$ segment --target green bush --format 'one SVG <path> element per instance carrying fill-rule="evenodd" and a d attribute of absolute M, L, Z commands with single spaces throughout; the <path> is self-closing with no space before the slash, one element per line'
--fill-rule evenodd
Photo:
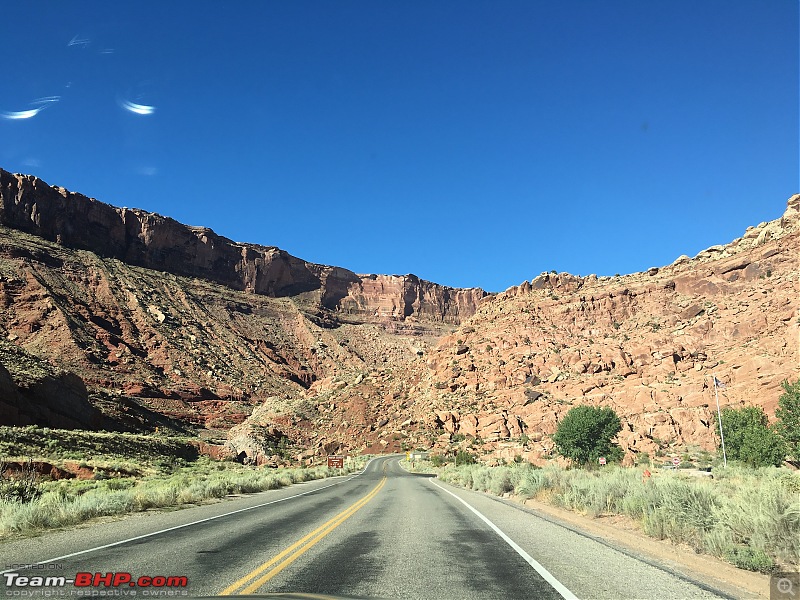
<path fill-rule="evenodd" d="M 442 467 L 445 463 L 445 458 L 441 455 L 435 454 L 430 456 L 430 461 L 432 466 L 435 467 Z"/>
<path fill-rule="evenodd" d="M 470 465 L 476 463 L 476 459 L 474 455 L 466 451 L 461 450 L 456 454 L 455 459 L 455 466 L 462 465 Z"/>
<path fill-rule="evenodd" d="M 726 408 L 721 411 L 723 432 L 726 452 L 728 457 L 733 460 L 738 460 L 752 467 L 767 466 L 778 466 L 782 464 L 786 454 L 786 447 L 782 438 L 772 429 L 768 427 L 767 417 L 761 407 L 744 407 L 739 409 Z"/>
<path fill-rule="evenodd" d="M 781 382 L 784 390 L 779 400 L 776 415 L 778 421 L 776 429 L 783 439 L 786 445 L 788 454 L 792 456 L 795 460 L 800 460 L 800 379 L 791 385 L 788 381 Z"/>
<path fill-rule="evenodd" d="M 754 549 L 747 546 L 741 546 L 732 548 L 725 553 L 725 559 L 737 567 L 748 570 L 760 572 L 768 574 L 774 571 L 776 566 L 774 561 L 762 550 L 758 549 Z"/>
<path fill-rule="evenodd" d="M 570 459 L 575 463 L 582 465 L 595 461 L 603 455 L 609 461 L 617 461 L 621 459 L 623 454 L 621 447 L 611 441 L 621 429 L 620 419 L 610 407 L 595 407 L 582 405 L 571 408 L 559 424 L 553 438 L 558 452 L 563 456 Z"/>

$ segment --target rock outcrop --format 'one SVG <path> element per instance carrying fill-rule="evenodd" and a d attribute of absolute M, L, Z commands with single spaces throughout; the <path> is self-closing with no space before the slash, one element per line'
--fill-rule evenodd
<path fill-rule="evenodd" d="M 800 195 L 794 195 L 781 218 L 749 228 L 742 237 L 726 245 L 713 246 L 693 258 L 681 257 L 671 265 L 621 277 L 583 277 L 562 273 L 546 273 L 496 296 L 429 354 L 427 363 L 432 375 L 436 409 L 426 417 L 432 427 L 444 432 L 438 444 L 446 448 L 454 436 L 478 438 L 501 459 L 523 452 L 528 459 L 541 460 L 553 451 L 551 435 L 566 412 L 577 403 L 614 407 L 625 425 L 618 438 L 629 457 L 642 452 L 652 455 L 672 447 L 715 449 L 713 375 L 726 384 L 720 395 L 723 406 L 759 405 L 773 416 L 783 380 L 800 378 L 800 314 L 798 300 L 800 241 Z"/>
<path fill-rule="evenodd" d="M 473 313 L 486 293 L 479 289 L 460 290 L 428 282 L 411 275 L 403 277 L 374 275 L 360 276 L 346 269 L 305 262 L 278 248 L 233 242 L 207 228 L 187 226 L 167 217 L 137 209 L 118 208 L 60 187 L 54 187 L 33 176 L 13 174 L 0 169 L 0 224 L 76 249 L 88 250 L 103 257 L 116 258 L 128 264 L 184 276 L 200 278 L 235 289 L 273 297 L 297 296 L 309 292 L 324 308 L 369 317 L 390 316 L 397 319 L 412 317 L 456 324 Z"/>
<path fill-rule="evenodd" d="M 782 380 L 800 378 L 798 291 L 800 283 L 800 195 L 791 198 L 783 217 L 748 229 L 739 239 L 640 273 L 612 278 L 549 272 L 491 297 L 479 289 L 454 289 L 426 282 L 412 275 L 359 275 L 342 268 L 307 263 L 276 248 L 240 244 L 144 211 L 115 208 L 29 177 L 0 171 L 0 424 L 44 424 L 57 427 L 114 427 L 151 431 L 156 428 L 202 432 L 201 452 L 260 464 L 311 463 L 332 452 L 387 452 L 419 447 L 481 450 L 507 460 L 519 455 L 538 463 L 553 455 L 551 435 L 566 412 L 576 404 L 612 406 L 625 425 L 618 438 L 628 455 L 714 447 L 712 375 L 727 385 L 720 395 L 723 405 L 757 404 L 773 418 Z"/>
<path fill-rule="evenodd" d="M 326 307 L 367 320 L 404 320 L 408 319 L 456 324 L 472 315 L 487 294 L 479 288 L 459 289 L 446 287 L 420 279 L 414 275 L 369 275 L 355 276 L 348 274 L 343 278 L 327 277 L 322 303 Z M 343 279 L 347 286 L 338 283 Z"/>
<path fill-rule="evenodd" d="M 89 402 L 87 390 L 82 379 L 73 373 L 55 369 L 45 361 L 33 356 L 7 341 L 0 341 L 0 424 L 21 426 L 28 425 L 57 425 L 62 428 L 98 429 L 107 424 L 109 420 Z"/>

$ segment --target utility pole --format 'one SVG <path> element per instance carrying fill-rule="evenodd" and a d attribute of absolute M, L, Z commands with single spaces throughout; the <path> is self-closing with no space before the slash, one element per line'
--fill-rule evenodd
<path fill-rule="evenodd" d="M 718 415 L 718 419 L 720 435 L 721 443 L 723 454 L 724 467 L 728 466 L 727 465 L 726 452 L 725 448 L 723 431 L 720 407 L 718 395 L 718 381 L 715 375 L 716 374 L 712 374 Z"/>

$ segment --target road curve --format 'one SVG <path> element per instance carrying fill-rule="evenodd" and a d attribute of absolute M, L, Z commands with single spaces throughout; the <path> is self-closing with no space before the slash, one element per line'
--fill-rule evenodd
<path fill-rule="evenodd" d="M 18 585 L 20 580 L 11 576 L 61 575 L 73 579 L 76 573 L 130 573 L 134 584 L 142 576 L 186 577 L 186 588 L 140 588 L 123 580 L 114 587 L 76 588 L 67 583 L 64 593 L 104 591 L 119 595 L 195 596 L 283 593 L 303 593 L 366 598 L 470 599 L 589 598 L 716 598 L 721 596 L 700 582 L 692 582 L 553 523 L 479 493 L 453 488 L 428 476 L 406 473 L 393 456 L 375 459 L 358 475 L 311 482 L 223 502 L 176 511 L 143 515 L 0 544 L 0 584 L 7 596 L 28 596 L 36 589 Z M 20 569 L 26 564 L 39 564 L 38 568 Z"/>

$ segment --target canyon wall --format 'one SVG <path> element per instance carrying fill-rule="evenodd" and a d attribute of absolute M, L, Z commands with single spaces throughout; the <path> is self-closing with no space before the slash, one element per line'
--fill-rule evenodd
<path fill-rule="evenodd" d="M 800 195 L 791 198 L 782 217 L 747 229 L 739 239 L 643 272 L 613 278 L 548 272 L 493 296 L 477 288 L 455 290 L 408 275 L 360 275 L 343 268 L 308 263 L 276 248 L 235 243 L 204 228 L 189 227 L 153 213 L 114 207 L 27 176 L 0 171 L 0 424 L 95 428 L 202 430 L 205 436 L 228 437 L 228 450 L 256 461 L 277 461 L 273 446 L 287 436 L 303 462 L 331 452 L 385 452 L 425 446 L 443 454 L 460 448 L 507 460 L 519 456 L 541 464 L 553 457 L 552 433 L 572 405 L 612 406 L 624 423 L 619 438 L 629 461 L 638 455 L 715 448 L 713 376 L 726 384 L 719 397 L 723 406 L 759 405 L 773 419 L 783 380 L 800 378 L 800 267 Z"/>
<path fill-rule="evenodd" d="M 389 317 L 401 320 L 410 317 L 455 324 L 474 313 L 485 292 L 479 289 L 460 290 L 421 280 L 415 276 L 358 275 L 346 269 L 305 262 L 278 248 L 233 242 L 207 228 L 187 226 L 167 217 L 137 209 L 119 208 L 47 183 L 30 175 L 13 174 L 0 169 L 0 224 L 56 242 L 66 247 L 91 251 L 103 257 L 115 258 L 129 264 L 183 276 L 200 278 L 235 289 L 273 297 L 285 297 L 306 294 L 324 308 L 366 318 Z"/>
<path fill-rule="evenodd" d="M 716 447 L 714 376 L 726 387 L 718 392 L 722 407 L 760 406 L 773 419 L 783 381 L 800 378 L 800 264 L 800 195 L 794 195 L 781 218 L 748 228 L 741 237 L 725 245 L 714 245 L 692 258 L 682 255 L 670 265 L 628 275 L 611 277 L 577 276 L 566 273 L 545 273 L 495 296 L 455 332 L 443 338 L 426 359 L 432 378 L 430 426 L 444 432 L 437 445 L 446 449 L 454 436 L 473 436 L 480 439 L 501 458 L 510 459 L 522 451 L 525 457 L 539 462 L 553 453 L 552 434 L 570 407 L 583 404 L 612 407 L 622 419 L 623 429 L 618 438 L 629 457 L 688 447 L 712 450 Z"/>

